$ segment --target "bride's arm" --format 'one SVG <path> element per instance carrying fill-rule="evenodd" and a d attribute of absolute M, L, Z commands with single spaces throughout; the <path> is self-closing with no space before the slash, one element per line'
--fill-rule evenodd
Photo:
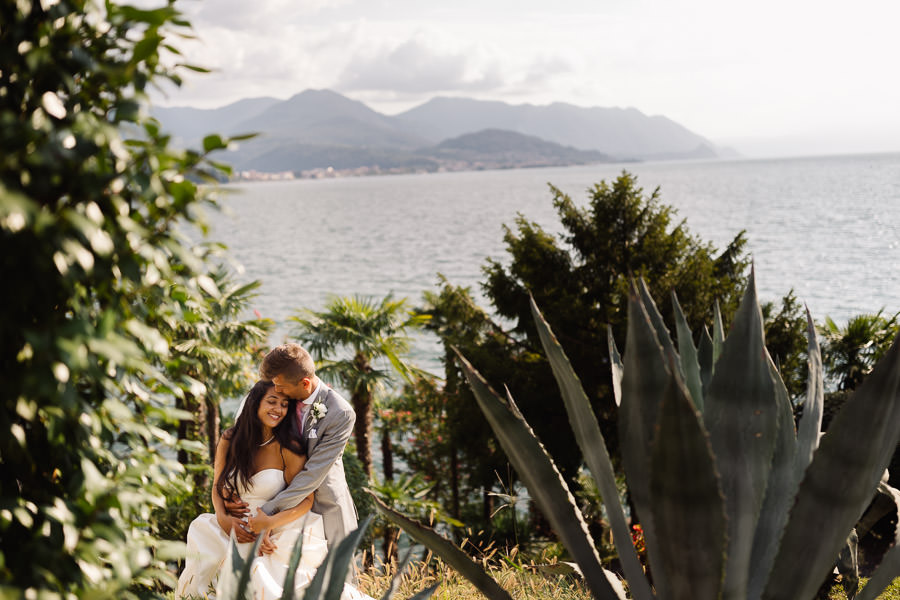
<path fill-rule="evenodd" d="M 219 494 L 218 490 L 220 478 L 222 477 L 228 449 L 230 442 L 223 434 L 216 448 L 216 454 L 214 464 L 214 470 L 213 483 L 211 493 L 211 499 L 217 521 L 219 525 L 227 535 L 234 529 L 239 542 L 253 541 L 255 536 L 244 531 L 241 526 L 243 523 L 240 519 L 231 515 L 227 512 L 223 498 Z"/>
<path fill-rule="evenodd" d="M 248 520 L 248 524 L 252 531 L 258 533 L 266 529 L 273 529 L 280 527 L 297 519 L 310 511 L 314 501 L 314 493 L 308 496 L 295 506 L 270 516 L 258 509 L 256 516 L 251 516 Z M 286 481 L 291 481 L 295 475 L 299 473 L 306 461 L 306 457 L 295 453 L 283 447 L 281 452 L 285 462 L 284 476 Z"/>

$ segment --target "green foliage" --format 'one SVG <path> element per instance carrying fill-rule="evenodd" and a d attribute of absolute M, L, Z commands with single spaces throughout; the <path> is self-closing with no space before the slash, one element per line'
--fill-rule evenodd
<path fill-rule="evenodd" d="M 889 316 L 884 315 L 882 310 L 874 314 L 861 314 L 849 319 L 845 326 L 839 326 L 828 316 L 820 330 L 824 337 L 823 358 L 829 372 L 829 378 L 839 391 L 856 389 L 877 362 L 888 350 L 892 341 L 900 331 L 900 313 Z"/>
<path fill-rule="evenodd" d="M 508 264 L 491 259 L 485 269 L 484 292 L 504 322 L 513 322 L 514 330 L 506 333 L 492 321 L 478 326 L 485 332 L 481 337 L 468 334 L 470 322 L 447 311 L 442 333 L 449 344 L 455 344 L 488 379 L 501 376 L 569 483 L 574 483 L 583 458 L 565 434 L 566 418 L 530 314 L 529 290 L 543 309 L 564 347 L 568 349 L 617 461 L 616 410 L 605 365 L 609 364 L 605 350 L 608 323 L 618 341 L 624 340 L 628 273 L 645 278 L 655 299 L 667 298 L 672 289 L 678 288 L 689 323 L 712 323 L 714 302 L 718 300 L 728 318 L 736 306 L 749 262 L 744 252 L 745 240 L 743 231 L 721 252 L 691 234 L 683 221 L 677 221 L 674 208 L 661 204 L 659 190 L 646 194 L 633 175 L 624 172 L 612 182 L 603 181 L 588 190 L 587 206 L 580 206 L 557 188 L 549 188 L 564 231 L 558 238 L 521 215 L 505 234 Z M 673 326 L 671 310 L 663 316 Z M 482 442 L 491 435 L 482 429 Z M 474 409 L 474 401 L 466 409 Z"/>
<path fill-rule="evenodd" d="M 810 382 L 799 429 L 795 431 L 787 392 L 764 346 L 763 321 L 752 278 L 717 360 L 705 354 L 698 360 L 677 352 L 645 285 L 632 286 L 629 296 L 628 342 L 620 381 L 615 382 L 621 404 L 619 427 L 629 492 L 643 529 L 656 594 L 628 556 L 635 553 L 629 536 L 613 533 L 633 598 L 669 598 L 812 599 L 827 576 L 856 521 L 871 500 L 900 435 L 900 343 L 898 339 L 819 440 L 823 395 L 821 360 L 811 319 L 807 319 Z M 505 399 L 493 392 L 482 377 L 463 360 L 480 406 L 529 490 L 580 567 L 587 584 L 596 598 L 625 598 L 610 582 L 592 548 L 581 514 L 551 458 L 539 443 L 510 395 Z M 535 304 L 535 321 L 556 374 L 577 441 L 600 488 L 615 490 L 615 479 L 602 435 L 572 366 Z M 898 552 L 889 553 L 871 580 L 886 586 L 896 573 Z M 626 517 L 615 493 L 605 493 L 606 509 L 614 525 Z M 692 372 L 707 383 L 697 393 L 685 384 Z M 842 481 L 840 494 L 829 493 L 835 481 Z M 879 590 L 870 587 L 865 596 L 873 599 Z M 411 535 L 420 526 L 403 524 Z"/>
<path fill-rule="evenodd" d="M 350 394 L 350 400 L 356 413 L 355 434 L 358 455 L 366 473 L 372 472 L 372 431 L 376 398 L 393 378 L 392 370 L 407 380 L 418 372 L 404 361 L 410 345 L 409 332 L 421 326 L 428 317 L 414 314 L 407 308 L 405 300 L 394 300 L 390 295 L 380 300 L 369 297 L 333 297 L 323 311 L 303 311 L 290 318 L 295 324 L 293 332 L 318 362 L 318 372 L 324 379 L 335 378 Z M 336 359 L 325 358 L 341 352 L 349 353 L 346 358 Z M 388 363 L 379 366 L 380 360 Z"/>
<path fill-rule="evenodd" d="M 169 41 L 190 31 L 171 3 L 151 10 L 76 0 L 54 2 L 5 2 L 0 7 L 0 200 L 0 253 L 5 281 L 12 286 L 0 318 L 0 371 L 4 385 L 0 429 L 10 432 L 0 443 L 0 588 L 3 594 L 82 594 L 89 590 L 92 597 L 128 597 L 134 584 L 173 583 L 162 562 L 178 555 L 179 545 L 157 540 L 152 525 L 152 510 L 165 508 L 169 498 L 189 493 L 183 467 L 162 450 L 197 448 L 171 434 L 177 420 L 191 417 L 174 403 L 207 391 L 185 368 L 191 352 L 176 347 L 210 318 L 222 293 L 211 274 L 211 248 L 183 237 L 205 229 L 198 211 L 213 202 L 194 182 L 213 179 L 219 167 L 207 161 L 206 153 L 225 147 L 227 140 L 210 140 L 203 153 L 170 150 L 167 137 L 144 115 L 145 89 L 164 80 L 179 83 L 177 71 L 165 66 L 177 52 Z"/>
<path fill-rule="evenodd" d="M 776 305 L 770 302 L 764 303 L 761 307 L 765 324 L 764 330 L 765 334 L 766 346 L 792 398 L 798 398 L 805 392 L 808 375 L 806 351 L 806 317 L 799 302 L 791 289 L 782 299 L 780 308 L 776 314 Z"/>

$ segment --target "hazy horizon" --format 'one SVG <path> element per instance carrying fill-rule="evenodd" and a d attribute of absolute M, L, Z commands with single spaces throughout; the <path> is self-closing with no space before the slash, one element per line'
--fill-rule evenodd
<path fill-rule="evenodd" d="M 754 156 L 900 151 L 900 81 L 889 76 L 894 56 L 900 56 L 900 38 L 892 31 L 900 16 L 900 5 L 880 0 L 862 0 L 850 10 L 844 3 L 801 0 L 786 4 L 772 0 L 736 7 L 709 0 L 683 0 L 676 5 L 648 0 L 612 0 L 602 5 L 584 0 L 562 0 L 552 6 L 532 1 L 486 3 L 462 0 L 450 6 L 401 0 L 270 0 L 259 6 L 233 0 L 176 3 L 193 23 L 198 40 L 177 40 L 188 62 L 214 69 L 210 75 L 185 73 L 185 86 L 152 96 L 159 106 L 219 107 L 242 98 L 269 96 L 284 99 L 306 89 L 331 89 L 387 115 L 396 114 L 436 96 L 459 96 L 517 104 L 566 103 L 583 107 L 633 107 L 647 115 L 662 115 L 717 144 Z"/>

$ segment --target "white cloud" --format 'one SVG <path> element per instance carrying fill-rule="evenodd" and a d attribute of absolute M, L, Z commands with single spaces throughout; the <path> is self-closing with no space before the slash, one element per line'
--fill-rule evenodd
<path fill-rule="evenodd" d="M 442 50 L 429 43 L 430 36 L 421 33 L 397 45 L 381 48 L 374 52 L 362 47 L 350 60 L 334 86 L 339 90 L 356 91 L 390 90 L 401 94 L 408 93 L 426 93 L 465 90 L 475 91 L 494 90 L 503 86 L 499 66 L 492 62 L 480 65 L 472 58 L 473 52 L 464 50 Z"/>

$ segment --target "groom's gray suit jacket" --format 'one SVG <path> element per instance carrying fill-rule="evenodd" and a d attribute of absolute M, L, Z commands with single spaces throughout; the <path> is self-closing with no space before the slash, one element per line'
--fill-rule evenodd
<path fill-rule="evenodd" d="M 269 515 L 295 506 L 314 491 L 315 497 L 312 511 L 322 515 L 329 549 L 357 527 L 358 519 L 343 469 L 342 454 L 352 432 L 356 416 L 349 403 L 322 382 L 316 397 L 306 410 L 310 411 L 312 405 L 321 402 L 327 409 L 326 415 L 316 421 L 307 414 L 303 433 L 299 431 L 299 424 L 296 418 L 292 420 L 292 432 L 306 452 L 307 460 L 303 469 L 292 479 L 291 484 L 260 508 Z"/>

